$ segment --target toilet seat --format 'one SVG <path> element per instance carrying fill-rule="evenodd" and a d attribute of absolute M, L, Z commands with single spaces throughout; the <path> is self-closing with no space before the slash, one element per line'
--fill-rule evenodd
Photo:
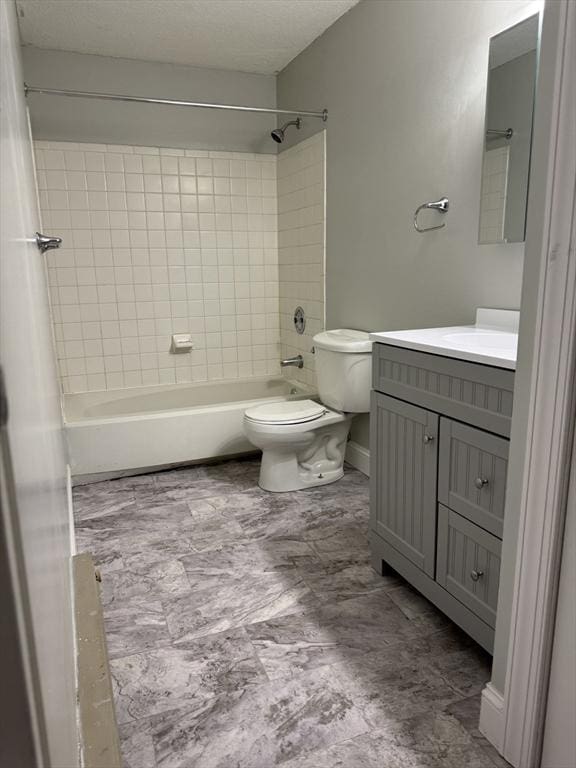
<path fill-rule="evenodd" d="M 310 400 L 296 400 L 292 401 L 280 401 L 257 406 L 247 409 L 244 417 L 250 421 L 263 424 L 278 425 L 293 425 L 313 421 L 318 419 L 328 412 L 325 406 Z"/>

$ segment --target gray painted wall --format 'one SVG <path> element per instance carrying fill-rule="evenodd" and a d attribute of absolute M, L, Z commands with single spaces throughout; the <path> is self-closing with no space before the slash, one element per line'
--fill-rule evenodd
<path fill-rule="evenodd" d="M 258 152 L 276 152 L 276 145 L 268 135 L 277 122 L 275 116 L 79 99 L 31 94 L 28 98 L 34 139 L 102 143 Z M 276 77 L 267 76 L 40 49 L 26 46 L 23 50 L 25 80 L 31 85 L 58 88 L 119 93 L 132 95 L 267 107 L 276 107 Z"/>
<path fill-rule="evenodd" d="M 326 106 L 330 112 L 327 127 L 327 326 L 382 330 L 472 322 L 476 306 L 519 308 L 523 257 L 523 245 L 477 245 L 489 38 L 528 15 L 529 2 L 500 2 L 433 0 L 418 2 L 364 0 L 338 21 L 281 72 L 278 79 L 278 106 L 298 103 L 303 109 Z M 451 209 L 446 218 L 446 228 L 422 236 L 413 230 L 412 217 L 417 204 L 443 196 L 450 197 Z M 368 418 L 356 419 L 352 438 L 368 447 Z M 287 144 L 323 127 L 309 122 L 287 139 Z"/>
<path fill-rule="evenodd" d="M 514 135 L 510 142 L 508 179 L 505 222 L 505 237 L 510 242 L 524 242 L 533 110 L 536 70 L 536 50 L 516 58 L 490 71 L 489 92 L 487 112 L 487 127 L 504 128 L 513 127 Z M 506 140 L 498 139 L 487 143 L 488 148 L 506 145 Z"/>

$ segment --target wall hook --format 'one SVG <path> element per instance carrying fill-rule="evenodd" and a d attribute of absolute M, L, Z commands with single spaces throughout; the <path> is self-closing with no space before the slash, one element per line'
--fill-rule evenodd
<path fill-rule="evenodd" d="M 35 232 L 35 241 L 38 248 L 42 254 L 49 250 L 59 248 L 62 242 L 62 238 L 54 236 L 48 236 L 43 234 L 39 232 Z"/>
<path fill-rule="evenodd" d="M 415 212 L 413 221 L 415 230 L 420 233 L 422 233 L 438 229 L 445 227 L 445 223 L 431 227 L 421 228 L 418 225 L 418 215 L 421 210 L 426 209 L 431 209 L 436 210 L 442 213 L 446 213 L 449 208 L 449 202 L 448 198 L 444 197 L 436 201 L 424 203 L 417 208 Z"/>

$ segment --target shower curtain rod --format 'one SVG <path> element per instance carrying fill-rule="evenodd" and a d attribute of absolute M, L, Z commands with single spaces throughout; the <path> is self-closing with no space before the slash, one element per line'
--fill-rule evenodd
<path fill-rule="evenodd" d="M 226 110 L 243 112 L 310 117 L 319 118 L 326 122 L 328 115 L 327 110 L 317 111 L 275 109 L 258 107 L 197 102 L 178 100 L 153 98 L 106 93 L 35 87 L 24 84 L 24 91 L 26 96 L 31 93 L 76 97 L 81 98 L 157 104 L 176 106 Z"/>

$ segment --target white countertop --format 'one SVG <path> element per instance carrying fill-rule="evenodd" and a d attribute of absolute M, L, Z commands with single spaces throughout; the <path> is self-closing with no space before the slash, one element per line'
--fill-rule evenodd
<path fill-rule="evenodd" d="M 400 331 L 371 333 L 369 338 L 373 341 L 478 363 L 515 370 L 516 366 L 519 312 L 511 310 L 495 310 L 479 308 L 476 312 L 476 325 L 418 329 Z"/>

